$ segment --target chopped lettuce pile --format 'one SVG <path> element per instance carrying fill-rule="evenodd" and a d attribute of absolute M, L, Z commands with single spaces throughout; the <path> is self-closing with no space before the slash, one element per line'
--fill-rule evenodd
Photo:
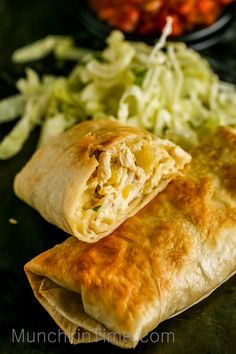
<path fill-rule="evenodd" d="M 6 122 L 20 117 L 12 131 L 6 136 L 0 144 L 0 159 L 7 159 L 18 153 L 31 132 L 38 124 L 42 127 L 38 145 L 40 146 L 78 122 L 87 119 L 95 119 L 115 117 L 122 123 L 145 128 L 160 137 L 168 138 L 188 150 L 200 142 L 203 137 L 211 133 L 220 125 L 236 127 L 236 91 L 233 85 L 223 82 L 214 74 L 209 65 L 199 54 L 188 48 L 182 43 L 166 43 L 166 39 L 170 32 L 171 25 L 169 21 L 160 39 L 153 48 L 143 43 L 125 41 L 122 33 L 118 31 L 113 31 L 107 40 L 107 47 L 102 52 L 90 52 L 85 49 L 77 48 L 71 38 L 60 36 L 51 36 L 16 51 L 13 55 L 13 61 L 20 63 L 40 59 L 53 51 L 56 58 L 66 60 L 75 60 L 76 64 L 68 77 L 58 77 L 46 75 L 40 78 L 38 74 L 30 68 L 26 69 L 26 78 L 20 79 L 17 83 L 19 94 L 0 101 L 0 122 Z"/>

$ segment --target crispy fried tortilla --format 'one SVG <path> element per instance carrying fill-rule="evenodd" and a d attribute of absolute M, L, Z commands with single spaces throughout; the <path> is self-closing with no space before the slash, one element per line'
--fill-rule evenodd
<path fill-rule="evenodd" d="M 88 242 L 94 242 L 109 234 L 125 220 L 136 213 L 166 187 L 169 182 L 178 175 L 179 171 L 190 161 L 190 155 L 169 141 L 156 138 L 143 130 L 120 125 L 116 120 L 104 120 L 102 121 L 89 121 L 79 124 L 37 151 L 23 169 L 16 177 L 14 186 L 16 194 L 27 203 L 39 211 L 45 219 L 81 240 Z"/>
<path fill-rule="evenodd" d="M 67 335 L 72 343 L 76 343 L 99 340 L 103 338 L 121 347 L 135 347 L 138 341 L 162 321 L 178 314 L 206 297 L 215 289 L 235 273 L 236 265 L 236 134 L 228 129 L 222 128 L 208 141 L 193 152 L 193 158 L 184 175 L 177 178 L 161 193 L 135 216 L 129 219 L 109 236 L 93 244 L 82 242 L 73 237 L 34 258 L 24 268 L 36 297 Z"/>

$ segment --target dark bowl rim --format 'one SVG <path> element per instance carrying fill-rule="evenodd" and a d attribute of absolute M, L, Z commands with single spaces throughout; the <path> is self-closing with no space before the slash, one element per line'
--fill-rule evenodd
<path fill-rule="evenodd" d="M 217 20 L 211 25 L 183 35 L 175 37 L 170 36 L 169 39 L 171 41 L 185 42 L 187 44 L 194 44 L 205 40 L 220 33 L 222 31 L 228 27 L 236 13 L 236 2 L 232 2 L 226 6 Z M 90 8 L 88 0 L 86 0 L 80 8 L 80 12 L 79 15 L 83 23 L 89 31 L 101 39 L 105 39 L 109 35 L 111 31 L 117 29 L 110 26 L 104 21 L 100 20 L 92 9 Z M 124 33 L 127 40 L 136 41 L 143 41 L 150 44 L 155 42 L 159 37 L 158 35 L 140 35 L 133 33 Z"/>

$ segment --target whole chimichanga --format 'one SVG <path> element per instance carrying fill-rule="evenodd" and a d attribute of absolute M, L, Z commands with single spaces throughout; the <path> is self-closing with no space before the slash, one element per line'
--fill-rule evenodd
<path fill-rule="evenodd" d="M 169 141 L 156 138 L 143 130 L 121 125 L 116 120 L 103 120 L 101 121 L 89 121 L 79 124 L 37 151 L 16 177 L 14 186 L 16 194 L 27 203 L 39 211 L 45 219 L 84 241 L 93 242 L 109 234 L 125 220 L 136 213 L 166 187 L 169 182 L 173 179 L 191 158 L 187 153 Z"/>
<path fill-rule="evenodd" d="M 138 341 L 162 321 L 183 311 L 206 297 L 222 283 L 235 273 L 236 267 L 236 134 L 229 130 L 223 128 L 213 137 L 193 152 L 193 159 L 184 176 L 179 177 L 135 216 L 129 219 L 109 236 L 94 244 L 83 243 L 73 237 L 36 257 L 24 267 L 35 295 L 40 302 L 69 337 L 72 343 L 97 340 L 104 338 L 120 347 L 134 347 Z"/>

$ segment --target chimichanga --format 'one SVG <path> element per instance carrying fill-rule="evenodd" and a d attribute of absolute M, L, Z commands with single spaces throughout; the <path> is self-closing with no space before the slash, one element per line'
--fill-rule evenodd
<path fill-rule="evenodd" d="M 169 141 L 156 138 L 143 130 L 121 125 L 116 120 L 100 120 L 81 123 L 53 140 L 48 144 L 37 151 L 15 179 L 14 188 L 17 195 L 31 206 L 38 210 L 45 219 L 84 241 L 93 242 L 109 234 L 125 220 L 136 213 L 166 187 L 167 185 L 191 159 L 190 155 Z"/>
<path fill-rule="evenodd" d="M 177 178 L 161 193 L 135 216 L 129 219 L 109 236 L 93 244 L 83 243 L 73 237 L 34 258 L 25 266 L 25 270 L 36 297 L 67 335 L 72 343 L 97 340 L 104 338 L 120 347 L 134 347 L 138 341 L 162 321 L 187 309 L 207 296 L 222 283 L 235 273 L 236 267 L 236 134 L 228 129 L 222 127 L 213 137 L 194 151 L 191 164 L 186 168 L 185 175 Z"/>

